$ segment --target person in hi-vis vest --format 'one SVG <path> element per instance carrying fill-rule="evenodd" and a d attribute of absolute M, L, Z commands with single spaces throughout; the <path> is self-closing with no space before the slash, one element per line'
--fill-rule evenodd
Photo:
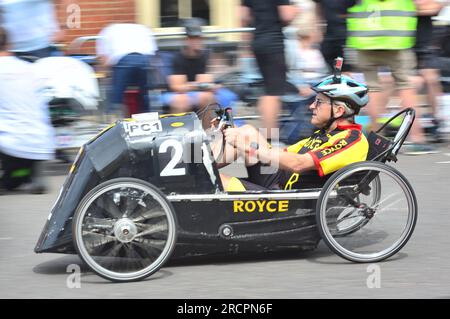
<path fill-rule="evenodd" d="M 412 49 L 415 43 L 417 23 L 416 8 L 413 0 L 361 0 L 347 10 L 347 46 L 356 50 L 357 54 L 357 66 L 364 76 L 369 89 L 370 102 L 367 109 L 372 121 L 372 129 L 376 128 L 378 115 L 384 113 L 387 101 L 382 89 L 378 75 L 379 69 L 388 67 L 395 82 L 395 88 L 398 92 L 403 107 L 413 107 L 417 106 L 416 97 L 416 92 L 411 79 L 416 67 L 416 59 Z M 425 137 L 419 121 L 415 121 L 410 134 L 411 143 L 410 152 L 416 154 L 433 152 L 432 148 L 425 144 Z"/>

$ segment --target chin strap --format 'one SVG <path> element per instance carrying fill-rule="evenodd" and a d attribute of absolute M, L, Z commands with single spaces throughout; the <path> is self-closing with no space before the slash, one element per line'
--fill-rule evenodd
<path fill-rule="evenodd" d="M 338 119 L 334 117 L 334 112 L 333 107 L 334 101 L 331 97 L 330 100 L 330 106 L 331 104 L 330 113 L 330 117 L 329 119 L 325 125 L 322 129 L 325 131 L 329 130 L 329 129 L 334 122 L 334 121 Z"/>
<path fill-rule="evenodd" d="M 334 115 L 333 104 L 334 106 L 334 101 L 331 97 L 330 99 L 331 108 L 330 111 L 330 118 L 322 129 L 325 131 L 329 130 L 329 129 L 334 122 L 339 119 L 344 119 L 352 117 L 354 117 L 359 112 L 355 112 L 351 114 L 344 114 L 339 117 L 335 117 Z"/>

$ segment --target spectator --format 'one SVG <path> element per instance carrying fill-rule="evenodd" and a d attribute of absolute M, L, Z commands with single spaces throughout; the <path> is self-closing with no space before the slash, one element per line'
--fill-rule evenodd
<path fill-rule="evenodd" d="M 137 24 L 111 24 L 105 28 L 100 32 L 96 47 L 98 56 L 102 67 L 108 71 L 111 71 L 111 87 L 108 97 L 109 103 L 107 111 L 111 113 L 119 113 L 124 110 L 124 94 L 128 86 L 139 86 L 139 103 L 138 112 L 144 112 L 149 110 L 149 105 L 148 92 L 149 86 L 147 74 L 151 57 L 157 50 L 157 43 L 151 30 L 145 26 Z"/>
<path fill-rule="evenodd" d="M 202 35 L 202 28 L 203 20 L 196 18 L 192 18 L 184 22 L 186 34 L 185 45 L 172 59 L 172 74 L 168 76 L 168 82 L 170 91 L 162 95 L 163 104 L 170 106 L 171 111 L 176 113 L 202 109 L 212 103 L 217 102 L 223 106 L 229 106 L 237 97 L 234 93 L 215 84 L 213 75 L 208 73 L 209 57 L 209 52 L 205 50 Z M 204 123 L 205 127 L 209 127 L 209 120 L 206 119 Z"/>
<path fill-rule="evenodd" d="M 291 23 L 292 26 L 298 27 L 298 30 L 310 30 L 309 34 L 310 34 L 313 39 L 314 43 L 320 43 L 322 39 L 322 35 L 317 32 L 316 28 L 318 24 L 317 20 L 316 9 L 316 3 L 312 0 L 291 0 L 291 4 L 296 5 L 299 11 L 295 19 Z"/>
<path fill-rule="evenodd" d="M 286 53 L 286 62 L 288 70 L 288 79 L 302 79 L 308 83 L 312 84 L 312 83 L 317 81 L 328 73 L 328 68 L 324 59 L 320 51 L 316 48 L 311 29 L 301 29 L 293 27 L 291 28 L 286 28 L 285 32 L 287 40 L 285 41 Z M 300 95 L 304 95 L 301 91 Z"/>
<path fill-rule="evenodd" d="M 415 37 L 417 24 L 416 11 L 413 0 L 396 1 L 362 0 L 348 10 L 349 14 L 347 20 L 348 32 L 347 45 L 357 50 L 357 64 L 363 73 L 369 88 L 369 99 L 368 112 L 371 117 L 372 129 L 376 128 L 378 115 L 383 112 L 386 106 L 378 75 L 379 68 L 388 66 L 391 72 L 404 107 L 417 107 L 416 92 L 410 78 L 416 65 L 416 59 L 411 50 L 415 43 Z M 433 153 L 434 149 L 430 146 L 425 144 L 425 137 L 419 121 L 415 121 L 411 129 L 410 135 L 412 143 L 407 153 L 414 154 Z M 416 116 L 420 117 L 418 108 L 416 108 Z"/>
<path fill-rule="evenodd" d="M 346 17 L 348 8 L 356 4 L 356 0 L 312 0 L 316 2 L 316 15 L 318 21 L 323 21 L 321 24 L 325 25 L 326 29 L 323 33 L 321 47 L 322 54 L 330 70 L 334 70 L 334 62 L 337 57 L 345 57 L 344 51 L 347 35 Z M 343 68 L 343 72 L 349 72 L 350 68 L 348 63 L 344 63 Z"/>
<path fill-rule="evenodd" d="M 7 50 L 7 34 L 5 29 L 0 26 L 0 151 L 0 157 L 2 164 L 3 174 L 0 185 L 9 191 L 29 182 L 26 189 L 33 193 L 45 193 L 47 188 L 42 171 L 42 161 L 53 159 L 54 151 L 54 133 L 50 121 L 48 107 L 43 98 L 38 95 L 38 79 L 34 73 L 33 65 L 19 59 Z"/>
<path fill-rule="evenodd" d="M 433 47 L 432 41 L 433 37 L 433 28 L 432 17 L 438 15 L 440 10 L 443 8 L 443 4 L 436 0 L 415 0 L 416 7 L 417 9 L 418 21 L 416 37 L 416 44 L 414 48 L 418 64 L 417 65 L 419 75 L 423 80 L 426 87 L 428 104 L 431 106 L 434 118 L 438 119 L 438 99 L 442 94 L 443 89 L 439 79 L 440 79 L 440 72 L 438 68 L 437 56 Z M 435 139 L 439 140 L 438 135 Z"/>
<path fill-rule="evenodd" d="M 242 25 L 246 26 L 252 23 L 255 28 L 252 47 L 259 68 L 264 80 L 265 95 L 260 98 L 258 103 L 258 107 L 261 113 L 264 127 L 268 130 L 266 135 L 269 139 L 278 137 L 273 129 L 277 127 L 278 115 L 281 109 L 281 102 L 280 97 L 285 93 L 286 85 L 286 66 L 284 52 L 284 40 L 282 28 L 293 21 L 298 12 L 298 8 L 290 4 L 290 0 L 243 0 L 242 5 L 240 8 Z"/>
<path fill-rule="evenodd" d="M 10 40 L 10 51 L 20 57 L 33 57 L 42 58 L 50 56 L 53 50 L 52 44 L 61 40 L 65 32 L 61 30 L 56 15 L 56 11 L 54 5 L 54 1 L 48 0 L 13 0 L 11 1 L 0 1 L 0 20 L 5 28 L 8 32 Z M 62 3 L 68 5 L 70 0 L 62 0 Z"/>

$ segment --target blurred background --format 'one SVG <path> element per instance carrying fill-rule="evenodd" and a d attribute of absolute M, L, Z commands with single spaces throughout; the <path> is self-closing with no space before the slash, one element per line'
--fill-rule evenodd
<path fill-rule="evenodd" d="M 232 108 L 238 125 L 249 123 L 261 126 L 260 98 L 264 93 L 263 78 L 256 63 L 252 45 L 254 25 L 241 23 L 241 0 L 0 0 L 0 56 L 0 215 L 0 297 L 87 298 L 91 297 L 200 298 L 222 297 L 227 298 L 369 297 L 373 298 L 448 297 L 449 284 L 441 279 L 449 270 L 448 230 L 450 226 L 448 195 L 449 186 L 450 88 L 450 5 L 448 1 L 430 0 L 409 1 L 418 5 L 417 16 L 421 16 L 419 41 L 420 47 L 410 48 L 415 57 L 405 65 L 414 94 L 408 98 L 420 113 L 417 119 L 423 134 L 420 147 L 408 150 L 410 154 L 440 153 L 418 157 L 402 157 L 397 165 L 416 190 L 420 209 L 420 218 L 413 239 L 393 261 L 382 264 L 384 289 L 368 289 L 366 285 L 367 266 L 341 262 L 323 245 L 314 253 L 299 258 L 295 255 L 258 260 L 250 258 L 238 262 L 204 263 L 168 267 L 161 272 L 163 280 L 156 280 L 137 289 L 137 282 L 119 286 L 101 285 L 102 281 L 92 274 L 83 274 L 83 290 L 77 291 L 66 288 L 67 265 L 81 263 L 76 256 L 35 255 L 33 251 L 35 243 L 80 146 L 84 144 L 117 119 L 143 112 L 167 113 L 200 109 L 213 102 Z M 337 52 L 345 58 L 345 72 L 359 81 L 366 82 L 356 50 L 347 46 L 345 30 L 348 14 L 343 4 L 352 0 L 291 0 L 298 10 L 296 17 L 282 30 L 287 70 L 286 93 L 280 97 L 281 109 L 276 119 L 280 132 L 280 145 L 294 143 L 312 132 L 308 106 L 314 99 L 310 86 L 332 72 L 330 62 Z M 383 108 L 366 107 L 356 119 L 367 131 L 383 123 L 393 113 L 404 107 L 405 100 L 395 89 L 391 69 L 379 68 Z M 172 100 L 177 89 L 170 77 L 190 70 L 189 63 L 180 66 L 179 54 L 188 51 L 196 58 L 197 67 L 206 77 L 189 79 L 180 93 L 195 91 L 197 100 L 189 93 L 181 102 Z M 231 167 L 228 175 L 238 175 L 236 167 Z M 390 0 L 384 2 L 405 3 L 410 0 Z M 391 123 L 392 132 L 396 130 L 395 123 Z"/>
<path fill-rule="evenodd" d="M 80 146 L 117 118 L 128 117 L 134 113 L 153 111 L 163 113 L 198 110 L 208 103 L 217 102 L 225 107 L 232 107 L 238 119 L 237 124 L 257 123 L 261 116 L 257 101 L 263 93 L 263 79 L 256 64 L 251 44 L 254 30 L 251 25 L 241 25 L 241 0 L 115 0 L 105 1 L 83 0 L 14 0 L 0 2 L 0 17 L 9 39 L 8 52 L 36 65 L 40 93 L 46 102 L 54 135 L 54 152 L 56 161 L 71 162 Z M 335 25 L 345 26 L 347 13 L 334 8 L 330 1 L 295 0 L 290 2 L 298 8 L 298 14 L 283 30 L 287 72 L 286 93 L 280 98 L 282 105 L 278 120 L 281 144 L 291 144 L 310 134 L 313 129 L 309 123 L 308 106 L 314 98 L 310 86 L 332 72 L 326 46 L 340 47 L 345 60 L 345 72 L 364 83 L 365 78 L 358 62 L 356 49 L 345 46 L 345 34 L 338 37 L 331 34 Z M 450 129 L 450 10 L 448 1 L 421 0 L 413 2 L 418 6 L 437 5 L 426 17 L 425 44 L 418 49 L 412 48 L 416 55 L 426 56 L 427 65 L 409 64 L 410 80 L 415 89 L 414 106 L 421 110 L 419 120 L 425 136 L 421 143 L 434 146 L 421 150 L 436 151 L 446 142 Z M 178 52 L 189 46 L 186 36 L 186 24 L 193 18 L 198 18 L 201 28 L 199 50 L 205 53 L 207 80 L 190 79 L 205 98 L 185 103 L 177 104 L 167 92 L 176 92 L 169 78 L 178 72 L 175 63 Z M 397 93 L 389 68 L 379 68 L 379 74 L 383 92 L 382 103 L 387 107 L 373 112 L 370 105 L 355 119 L 366 131 L 381 123 L 402 106 L 402 96 Z M 146 29 L 127 29 L 119 27 L 130 24 Z M 145 58 L 130 57 L 137 52 Z M 23 91 L 17 89 L 17 95 L 24 95 Z M 115 32 L 109 27 L 116 25 Z M 417 8 L 419 19 L 422 14 Z"/>

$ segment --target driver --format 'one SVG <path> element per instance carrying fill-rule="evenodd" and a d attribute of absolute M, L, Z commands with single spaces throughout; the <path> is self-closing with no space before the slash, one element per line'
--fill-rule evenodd
<path fill-rule="evenodd" d="M 239 128 L 229 128 L 224 131 L 226 143 L 223 152 L 222 167 L 229 164 L 240 156 L 244 156 L 249 178 L 241 179 L 220 174 L 225 191 L 237 191 L 278 189 L 283 190 L 322 187 L 328 175 L 349 164 L 366 160 L 368 152 L 368 142 L 362 131 L 362 127 L 354 122 L 354 117 L 368 102 L 367 87 L 346 76 L 342 76 L 339 82 L 331 75 L 316 85 L 312 89 L 318 93 L 316 99 L 309 107 L 312 111 L 311 123 L 319 129 L 312 136 L 282 150 L 272 148 L 260 132 L 252 126 L 246 125 Z M 270 167 L 274 168 L 270 174 L 265 173 Z"/>

